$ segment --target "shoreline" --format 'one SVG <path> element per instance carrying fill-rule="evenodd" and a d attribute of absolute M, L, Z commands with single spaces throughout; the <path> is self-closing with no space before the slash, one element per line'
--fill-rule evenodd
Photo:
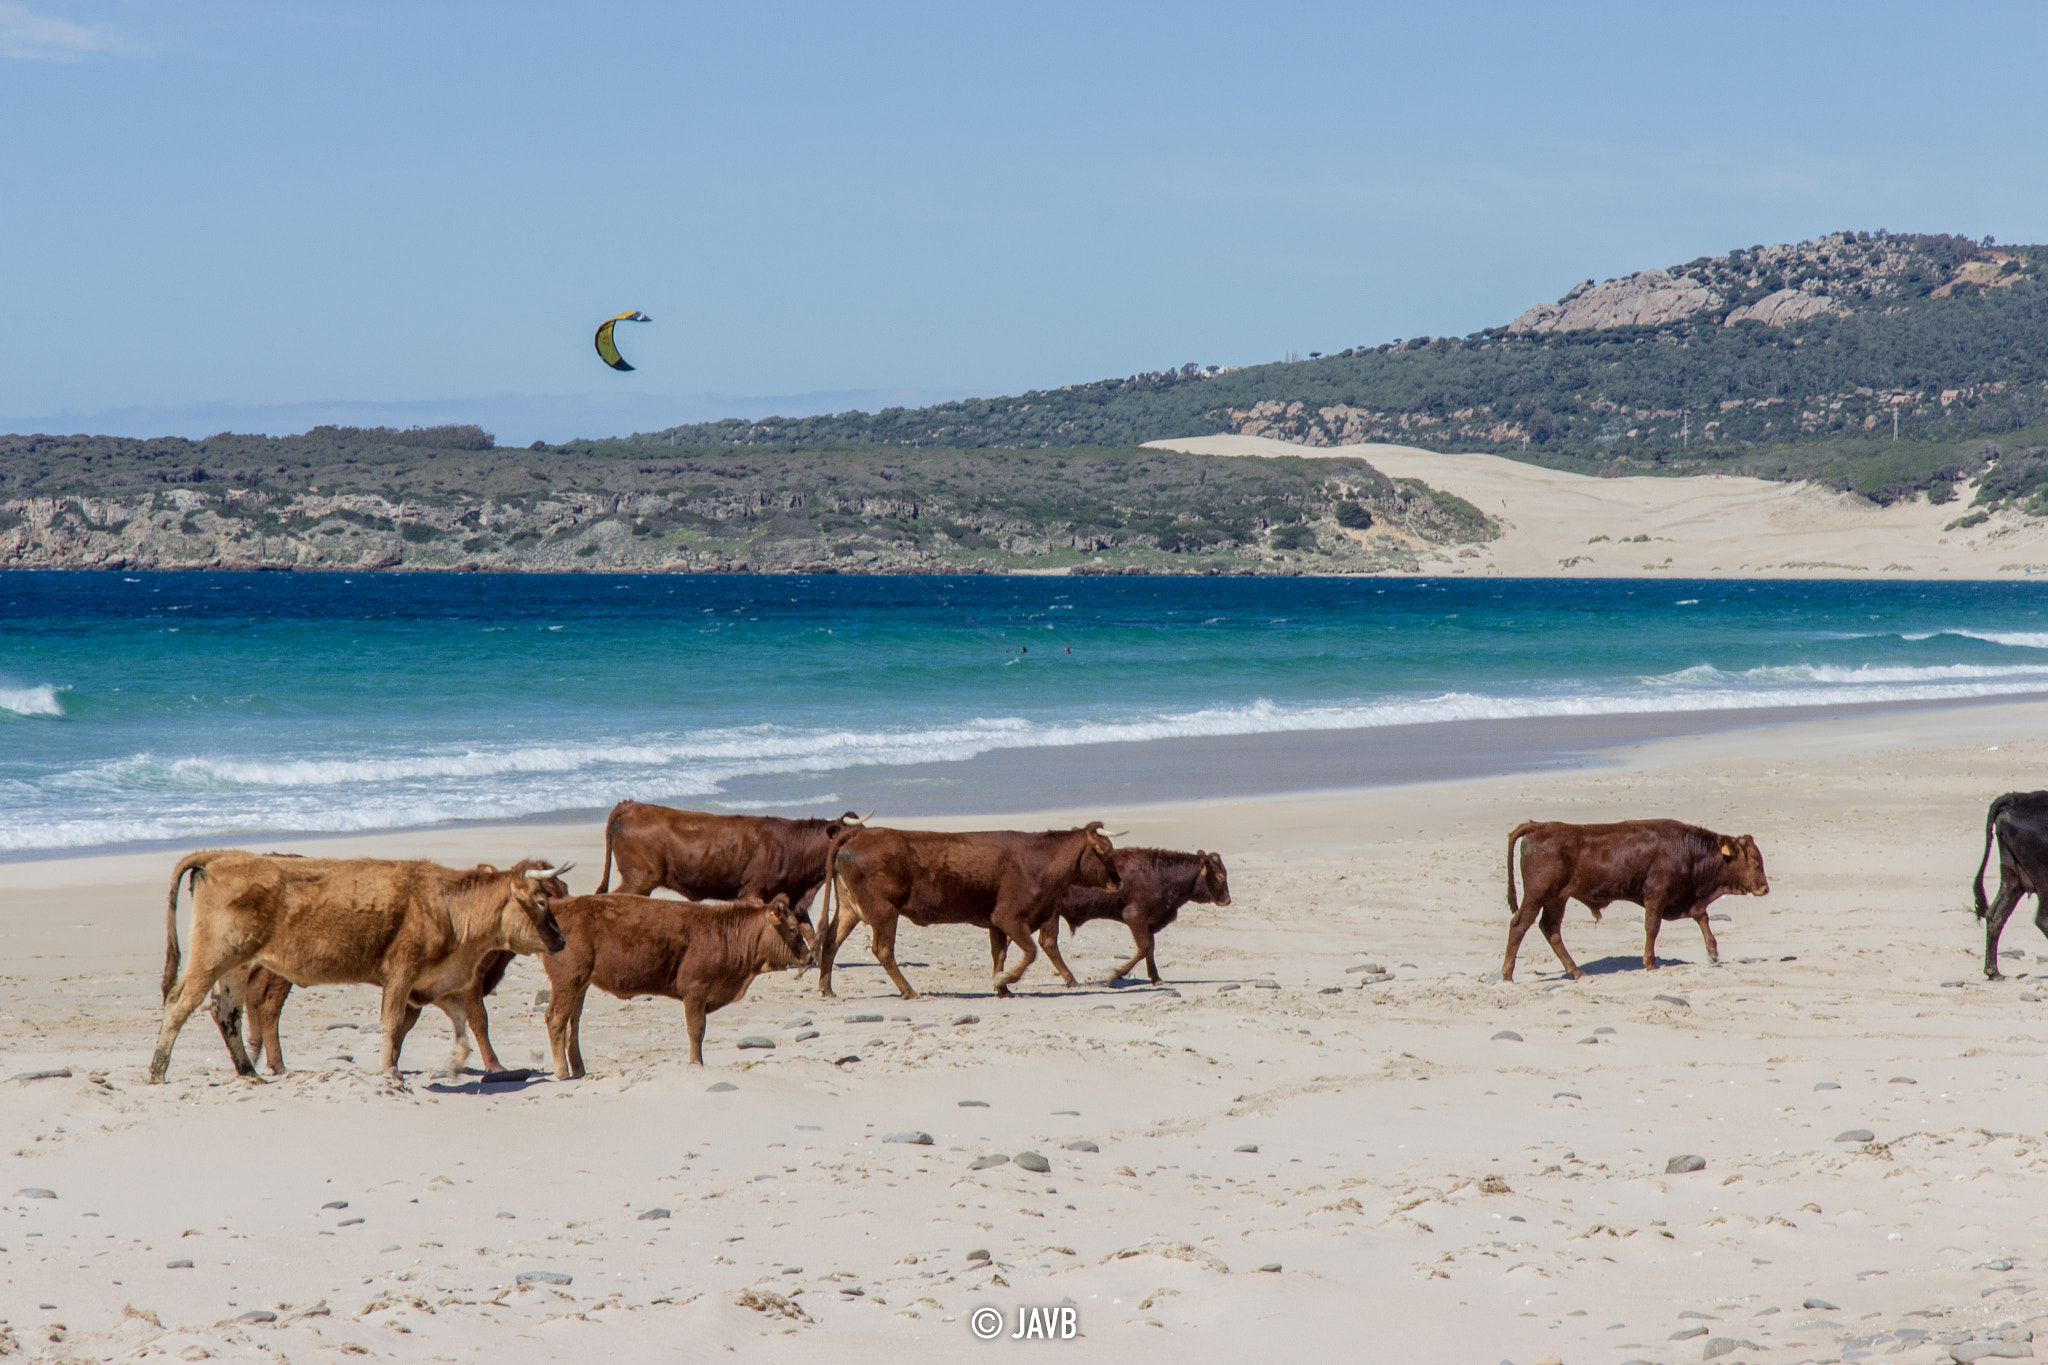
<path fill-rule="evenodd" d="M 1621 763 L 1617 752 L 1707 735 L 2048 702 L 2046 691 L 1986 696 L 1813 705 L 1450 721 L 1332 730 L 1306 730 L 989 750 L 968 759 L 836 769 L 801 776 L 833 791 L 830 799 L 808 804 L 766 802 L 766 788 L 790 786 L 792 774 L 761 773 L 727 781 L 722 800 L 681 802 L 681 808 L 738 814 L 832 817 L 847 809 L 878 811 L 881 822 L 948 821 L 1059 810 L 1125 810 L 1205 802 L 1352 793 L 1545 772 L 1577 772 Z M 262 843 L 308 844 L 600 824 L 610 807 L 573 807 L 493 820 L 466 820 L 343 831 L 262 831 L 72 847 L 0 852 L 0 868 L 66 860 L 160 854 Z"/>

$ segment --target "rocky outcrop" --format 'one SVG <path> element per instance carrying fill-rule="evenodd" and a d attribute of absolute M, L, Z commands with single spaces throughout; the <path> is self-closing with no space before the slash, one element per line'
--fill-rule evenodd
<path fill-rule="evenodd" d="M 1627 326 L 1665 326 L 1721 305 L 1721 297 L 1699 281 L 1660 270 L 1650 270 L 1595 286 L 1590 280 L 1577 287 L 1555 305 L 1539 305 L 1524 312 L 1508 327 L 1511 333 L 1569 332 Z"/>
<path fill-rule="evenodd" d="M 1728 311 L 1723 324 L 1730 327 L 1744 321 L 1757 321 L 1769 326 L 1780 327 L 1832 310 L 1834 301 L 1827 295 L 1788 288 L 1772 292 L 1756 302 Z"/>

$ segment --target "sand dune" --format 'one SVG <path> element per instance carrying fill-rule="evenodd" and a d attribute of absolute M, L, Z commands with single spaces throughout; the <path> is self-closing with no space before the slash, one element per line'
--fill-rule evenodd
<path fill-rule="evenodd" d="M 1081 1336 L 1057 1349 L 1073 1359 L 1233 1359 L 1283 1342 L 1353 1360 L 1565 1362 L 1949 1359 L 1949 1341 L 2014 1331 L 2048 1309 L 2032 1185 L 2046 1165 L 2042 941 L 2023 917 L 2008 932 L 2010 982 L 1985 984 L 1967 894 L 1990 794 L 2038 784 L 2048 706 L 2014 705 L 1796 725 L 1662 742 L 1592 771 L 1120 811 L 1130 841 L 1219 848 L 1229 858 L 1236 905 L 1191 908 L 1161 939 L 1168 986 L 1061 988 L 1039 965 L 1014 1001 L 991 998 L 979 934 L 905 928 L 898 951 L 922 999 L 894 997 L 857 934 L 844 953 L 839 1002 L 818 1001 L 814 977 L 772 976 L 711 1022 L 705 1070 L 687 1068 L 679 1007 L 593 999 L 583 1035 L 590 1079 L 500 1086 L 444 1077 L 446 1025 L 422 1022 L 399 1087 L 369 1075 L 377 1000 L 367 988 L 300 991 L 284 1018 L 289 1077 L 264 1085 L 237 1081 L 203 1018 L 184 1033 L 166 1087 L 146 1087 L 169 852 L 9 865 L 11 955 L 0 989 L 6 1077 L 68 1069 L 69 1077 L 0 1081 L 0 1318 L 32 1359 L 624 1358 L 953 1359 L 971 1350 L 975 1310 L 1073 1307 Z M 1528 816 L 1596 819 L 1656 812 L 1758 836 L 1774 885 L 1769 899 L 1721 902 L 1723 965 L 1708 966 L 1689 924 L 1666 930 L 1661 971 L 1641 970 L 1639 913 L 1569 914 L 1565 936 L 1591 976 L 1569 984 L 1540 941 L 1526 946 L 1516 983 L 1499 984 L 1505 830 Z M 598 827 L 483 827 L 300 843 L 299 847 L 506 861 L 525 853 L 598 862 Z M 493 1003 L 494 1033 L 509 1064 L 541 1060 L 537 964 L 521 959 Z M 1096 924 L 1068 948 L 1085 979 L 1119 959 L 1128 940 Z M 1045 1155 L 1045 1174 L 977 1157 Z M 745 1034 L 774 1037 L 774 1051 L 735 1049 Z"/>
<path fill-rule="evenodd" d="M 1938 507 L 1922 500 L 1880 508 L 1862 498 L 1813 486 L 1725 476 L 1599 478 L 1557 471 L 1483 454 L 1444 454 L 1385 444 L 1306 448 L 1262 437 L 1225 435 L 1148 443 L 1154 446 L 1201 454 L 1365 458 L 1392 478 L 1415 478 L 1464 498 L 1506 524 L 1499 540 L 1424 567 L 1424 572 L 1541 576 L 2013 578 L 2048 571 L 2048 525 L 2003 514 L 1968 530 L 1943 529 L 1966 513 L 1973 489 L 1965 484 L 1958 500 Z"/>

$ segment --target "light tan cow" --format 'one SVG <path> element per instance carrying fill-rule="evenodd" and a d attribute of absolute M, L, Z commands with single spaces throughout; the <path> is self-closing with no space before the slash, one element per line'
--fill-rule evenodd
<path fill-rule="evenodd" d="M 421 1007 L 468 987 L 486 956 L 497 951 L 533 954 L 560 950 L 565 941 L 538 881 L 567 868 L 501 872 L 486 866 L 459 872 L 430 862 L 261 856 L 237 850 L 210 850 L 189 855 L 177 864 L 168 896 L 163 1019 L 149 1080 L 163 1081 L 178 1032 L 218 983 L 227 986 L 231 1018 L 255 968 L 266 968 L 296 985 L 369 984 L 382 988 L 380 1070 L 395 1073 L 404 1038 Z M 180 885 L 191 875 L 193 911 L 190 960 L 181 972 L 176 919 Z M 241 1075 L 256 1075 L 237 1028 L 222 1023 L 222 1035 Z"/>

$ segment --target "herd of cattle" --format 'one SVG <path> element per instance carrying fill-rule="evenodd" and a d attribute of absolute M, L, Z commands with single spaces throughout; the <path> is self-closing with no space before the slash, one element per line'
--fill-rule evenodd
<path fill-rule="evenodd" d="M 893 955 L 897 923 L 975 925 L 989 932 L 994 992 L 1006 996 L 1042 950 L 1068 986 L 1077 982 L 1058 951 L 1058 926 L 1116 919 L 1130 930 L 1135 951 L 1111 976 L 1117 980 L 1143 962 L 1157 984 L 1155 937 L 1187 903 L 1230 904 L 1227 870 L 1219 854 L 1115 847 L 1098 823 L 1055 832 L 936 833 L 870 826 L 850 812 L 835 820 L 704 814 L 622 801 L 606 819 L 604 869 L 595 895 L 570 895 L 560 868 L 533 861 L 457 870 L 421 860 L 327 859 L 215 849 L 185 856 L 175 867 L 167 904 L 163 1019 L 149 1078 L 164 1081 L 178 1032 L 207 1001 L 239 1074 L 257 1075 L 251 1052 L 282 1073 L 279 1017 L 294 985 L 365 984 L 381 988 L 379 1070 L 395 1072 L 405 1036 L 428 1004 L 445 1011 L 455 1029 L 454 1069 L 466 1062 L 472 1032 L 486 1068 L 498 1073 L 484 1004 L 517 954 L 539 954 L 551 984 L 545 1020 L 557 1078 L 584 1075 L 579 1020 L 591 986 L 622 998 L 659 996 L 683 1002 L 693 1064 L 701 1064 L 706 1015 L 741 998 L 760 972 L 816 965 L 821 995 L 831 998 L 834 957 L 857 925 L 869 926 L 874 955 L 904 998 L 917 996 Z M 1707 910 L 1721 895 L 1766 895 L 1770 887 L 1756 841 L 1664 819 L 1597 825 L 1525 822 L 1508 835 L 1507 898 L 1511 915 L 1502 979 L 1511 982 L 1522 939 L 1536 923 L 1569 975 L 1582 977 L 1560 934 L 1568 900 L 1600 912 L 1619 901 L 1645 909 L 1644 968 L 1655 969 L 1659 924 L 1688 917 L 1698 923 L 1710 961 L 1719 957 Z M 1986 924 L 1985 975 L 1996 981 L 1998 937 L 2021 895 L 2048 889 L 2048 792 L 2009 793 L 1992 802 L 1974 886 L 1976 913 Z M 189 954 L 181 953 L 177 922 L 180 889 L 190 879 L 192 911 Z M 1994 839 L 2000 853 L 2000 890 L 1987 905 L 1982 880 Z M 2035 922 L 2048 935 L 2048 898 L 2041 898 Z M 1004 970 L 1012 945 L 1023 958 Z"/>

